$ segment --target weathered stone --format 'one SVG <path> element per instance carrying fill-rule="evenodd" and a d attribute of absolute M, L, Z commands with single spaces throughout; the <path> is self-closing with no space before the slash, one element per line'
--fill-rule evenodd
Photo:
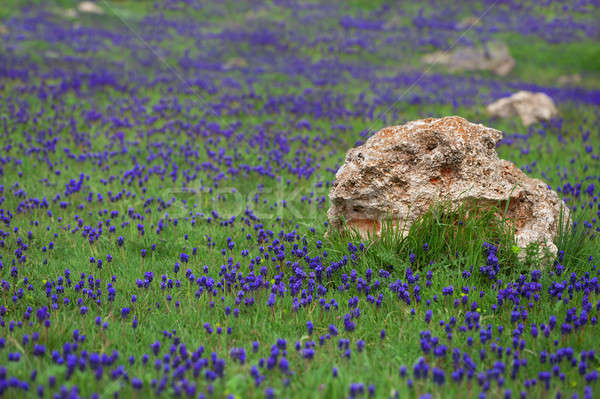
<path fill-rule="evenodd" d="M 491 42 L 483 47 L 468 47 L 464 46 L 458 47 L 450 51 L 439 51 L 424 56 L 423 60 L 426 64 L 437 65 L 444 65 L 451 71 L 460 71 L 489 70 L 501 76 L 507 75 L 514 67 L 515 61 L 506 45 L 500 42 Z"/>
<path fill-rule="evenodd" d="M 524 126 L 528 126 L 534 123 L 550 119 L 558 115 L 558 111 L 552 99 L 547 95 L 543 93 L 536 93 L 525 91 L 520 91 L 510 96 L 500 99 L 487 106 L 487 110 L 491 116 L 505 118 L 517 115 L 520 117 Z"/>
<path fill-rule="evenodd" d="M 552 240 L 558 230 L 561 207 L 564 213 L 564 221 L 570 213 L 556 193 L 540 180 L 529 177 L 509 161 L 499 159 L 495 149 L 496 143 L 503 137 L 500 131 L 470 122 L 460 117 L 453 116 L 437 119 L 432 118 L 414 121 L 404 125 L 384 128 L 368 139 L 364 145 L 348 150 L 343 166 L 337 172 L 335 182 L 330 192 L 331 207 L 328 212 L 329 225 L 334 229 L 356 229 L 364 238 L 371 234 L 379 235 L 385 222 L 405 234 L 416 219 L 427 212 L 432 205 L 440 203 L 475 205 L 489 208 L 495 206 L 502 210 L 507 209 L 506 216 L 514 226 L 517 245 L 524 249 L 531 243 L 538 243 L 554 255 L 558 251 Z"/>
<path fill-rule="evenodd" d="M 82 13 L 97 14 L 104 14 L 104 10 L 94 2 L 90 1 L 83 1 L 78 4 L 77 9 L 78 11 Z"/>

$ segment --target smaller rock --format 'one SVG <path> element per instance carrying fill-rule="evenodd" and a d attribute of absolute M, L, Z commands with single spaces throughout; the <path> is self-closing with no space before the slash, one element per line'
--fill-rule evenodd
<path fill-rule="evenodd" d="M 462 30 L 472 28 L 470 27 L 476 26 L 480 26 L 482 25 L 481 20 L 480 18 L 474 16 L 470 16 L 465 18 L 458 22 L 457 27 Z"/>
<path fill-rule="evenodd" d="M 99 15 L 104 14 L 104 10 L 94 2 L 90 1 L 83 1 L 83 2 L 78 3 L 77 10 L 82 13 L 95 14 Z"/>
<path fill-rule="evenodd" d="M 223 65 L 223 70 L 230 70 L 240 68 L 246 68 L 248 65 L 247 60 L 241 57 L 234 57 L 230 59 Z"/>
<path fill-rule="evenodd" d="M 489 70 L 501 76 L 507 75 L 514 67 L 515 61 L 506 45 L 500 42 L 490 42 L 484 47 L 458 47 L 450 51 L 440 51 L 429 54 L 423 57 L 423 62 L 432 65 L 444 65 L 451 71 L 460 71 Z"/>
<path fill-rule="evenodd" d="M 46 50 L 44 53 L 44 55 L 46 58 L 53 59 L 58 59 L 60 56 L 60 54 L 54 51 L 50 50 Z"/>
<path fill-rule="evenodd" d="M 582 78 L 580 74 L 576 73 L 576 74 L 567 75 L 563 75 L 558 78 L 557 83 L 562 86 L 578 85 L 582 82 Z"/>
<path fill-rule="evenodd" d="M 78 17 L 78 14 L 76 10 L 72 8 L 67 8 L 69 9 L 65 9 L 62 13 L 63 17 L 71 19 L 74 19 Z"/>
<path fill-rule="evenodd" d="M 0 24 L 0 35 L 7 35 L 9 32 L 8 28 L 5 26 Z"/>
<path fill-rule="evenodd" d="M 549 119 L 558 116 L 558 111 L 552 99 L 544 93 L 539 92 L 535 93 L 527 91 L 520 91 L 510 96 L 500 99 L 487 106 L 487 110 L 490 115 L 496 117 L 506 118 L 518 115 L 521 119 L 524 126 L 528 126 L 534 123 Z"/>
<path fill-rule="evenodd" d="M 389 19 L 385 22 L 383 26 L 384 30 L 393 30 L 401 28 L 405 22 L 405 18 L 402 18 L 404 17 L 398 15 L 394 15 Z"/>
<path fill-rule="evenodd" d="M 243 15 L 246 22 L 250 22 L 262 20 L 268 20 L 272 19 L 273 15 L 273 11 L 267 6 L 261 6 L 256 8 L 252 8 Z"/>

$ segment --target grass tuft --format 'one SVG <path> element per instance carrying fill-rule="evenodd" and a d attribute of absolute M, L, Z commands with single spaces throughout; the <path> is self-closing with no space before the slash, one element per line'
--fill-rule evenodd
<path fill-rule="evenodd" d="M 407 229 L 389 218 L 383 223 L 380 235 L 370 234 L 366 240 L 366 250 L 361 256 L 362 264 L 394 270 L 399 266 L 411 265 L 413 269 L 423 269 L 432 264 L 463 268 L 478 267 L 485 264 L 487 256 L 483 248 L 484 243 L 491 243 L 498 247 L 498 259 L 503 268 L 521 270 L 526 265 L 519 258 L 512 223 L 505 216 L 505 210 L 498 204 L 491 204 L 474 201 L 454 206 L 449 203 L 439 203 L 433 206 Z M 329 238 L 332 246 L 341 250 L 351 242 L 359 242 L 364 240 L 357 230 L 346 230 L 339 232 L 330 232 Z"/>
<path fill-rule="evenodd" d="M 558 233 L 554 241 L 555 244 L 558 248 L 558 261 L 565 267 L 569 269 L 577 268 L 578 269 L 583 269 L 590 258 L 594 254 L 598 244 L 597 239 L 593 234 L 583 229 L 586 214 L 582 213 L 577 213 L 575 217 L 571 214 L 566 221 L 561 208 Z"/>

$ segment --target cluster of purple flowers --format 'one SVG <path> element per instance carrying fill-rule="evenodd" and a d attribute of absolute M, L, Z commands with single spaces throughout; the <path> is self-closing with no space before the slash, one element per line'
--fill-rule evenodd
<path fill-rule="evenodd" d="M 43 4 L 22 6 L 7 18 L 0 12 L 0 274 L 0 395 L 62 398 L 146 395 L 172 397 L 298 396 L 318 390 L 326 396 L 370 397 L 393 393 L 468 392 L 470 396 L 532 397 L 581 393 L 586 398 L 598 393 L 599 360 L 595 343 L 600 305 L 597 257 L 561 251 L 553 264 L 541 269 L 506 271 L 500 242 L 486 242 L 481 249 L 483 264 L 461 264 L 462 254 L 450 254 L 451 263 L 437 260 L 435 241 L 417 242 L 401 260 L 393 250 L 372 261 L 373 247 L 358 240 L 326 236 L 327 195 L 346 148 L 365 140 L 374 129 L 355 130 L 401 120 L 416 106 L 424 117 L 441 104 L 457 112 L 520 89 L 545 91 L 560 103 L 583 109 L 586 117 L 577 123 L 561 117 L 517 134 L 508 132 L 500 147 L 528 172 L 541 176 L 557 190 L 577 218 L 577 240 L 592 240 L 599 228 L 596 130 L 600 125 L 600 89 L 563 87 L 476 75 L 424 73 L 401 61 L 453 43 L 472 2 L 427 3 L 414 9 L 385 4 L 364 12 L 343 4 L 304 4 L 292 0 L 241 3 L 239 16 L 219 2 L 165 0 L 148 7 L 145 14 L 124 24 L 109 13 L 95 16 Z M 596 15 L 586 0 L 526 7 L 515 2 L 495 4 L 477 25 L 461 36 L 458 45 L 485 42 L 500 30 L 554 43 L 600 38 Z M 552 150 L 568 156 L 555 168 L 543 168 L 531 156 L 537 142 L 556 136 Z M 409 89 L 399 108 L 397 93 Z M 272 22 L 275 14 L 289 17 Z"/>

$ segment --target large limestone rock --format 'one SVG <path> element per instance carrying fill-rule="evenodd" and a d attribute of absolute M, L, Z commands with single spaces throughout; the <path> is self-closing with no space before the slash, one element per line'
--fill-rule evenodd
<path fill-rule="evenodd" d="M 500 131 L 470 122 L 460 117 L 453 116 L 437 119 L 432 118 L 414 121 L 404 125 L 384 128 L 368 139 L 364 145 L 348 151 L 343 165 L 337 172 L 335 182 L 329 194 L 331 205 L 328 214 L 330 227 L 336 229 L 356 229 L 363 237 L 381 233 L 382 225 L 387 221 L 406 235 L 411 224 L 437 202 L 463 203 L 481 206 L 497 206 L 503 211 L 508 203 L 507 217 L 514 223 L 517 243 L 522 249 L 535 242 L 546 248 L 554 255 L 558 251 L 552 240 L 558 229 L 561 206 L 564 213 L 564 221 L 568 218 L 569 211 L 555 192 L 549 189 L 541 180 L 530 178 L 509 161 L 499 159 L 495 149 L 496 143 L 503 137 Z"/>
<path fill-rule="evenodd" d="M 520 117 L 524 126 L 528 126 L 534 123 L 550 119 L 558 115 L 558 111 L 552 99 L 547 95 L 541 92 L 535 93 L 527 91 L 520 91 L 510 96 L 500 99 L 487 106 L 488 113 L 492 116 L 504 118 L 511 117 L 517 115 Z"/>
<path fill-rule="evenodd" d="M 439 51 L 423 56 L 423 62 L 432 65 L 444 65 L 451 71 L 460 71 L 489 70 L 501 76 L 507 75 L 514 67 L 515 61 L 506 45 L 500 42 L 491 42 L 482 47 L 473 47 L 461 46 L 449 51 Z"/>

